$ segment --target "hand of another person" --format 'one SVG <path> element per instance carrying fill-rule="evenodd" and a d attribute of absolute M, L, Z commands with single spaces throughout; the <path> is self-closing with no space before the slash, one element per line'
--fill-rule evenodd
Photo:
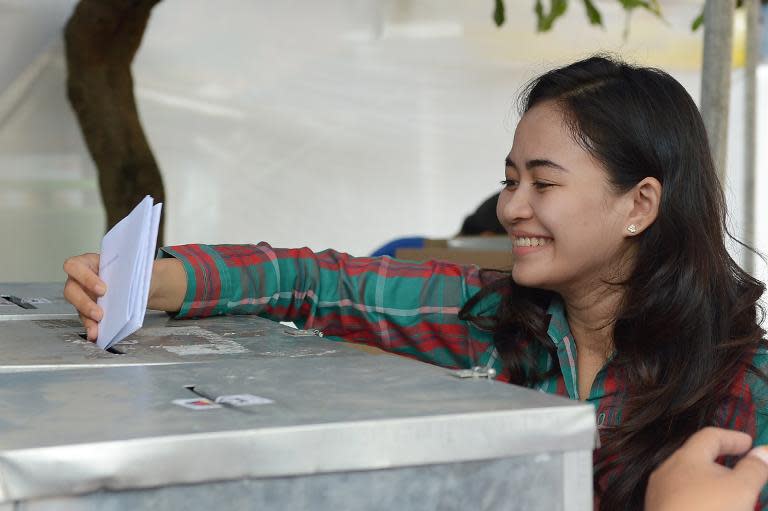
<path fill-rule="evenodd" d="M 82 255 L 71 257 L 65 261 L 63 268 L 68 276 L 64 289 L 64 297 L 75 307 L 86 330 L 88 339 L 94 342 L 98 335 L 98 322 L 103 318 L 103 312 L 95 300 L 106 292 L 106 284 L 98 277 L 99 261 L 99 255 L 94 253 L 88 253 Z"/>
<path fill-rule="evenodd" d="M 752 438 L 745 433 L 709 427 L 695 433 L 676 451 L 651 474 L 645 496 L 645 511 L 675 511 L 684 510 L 711 511 L 753 511 L 759 494 L 768 479 L 768 447 L 758 447 L 752 450 L 731 469 L 715 462 L 719 456 L 744 454 L 752 444 Z"/>

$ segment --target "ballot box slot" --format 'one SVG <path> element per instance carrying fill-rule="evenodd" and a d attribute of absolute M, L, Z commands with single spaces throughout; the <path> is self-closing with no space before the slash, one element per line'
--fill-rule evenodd
<path fill-rule="evenodd" d="M 195 402 L 191 400 L 180 400 L 185 402 L 182 406 L 190 408 L 207 408 L 211 406 L 221 408 L 232 410 L 246 414 L 254 414 L 259 412 L 255 409 L 248 406 L 273 403 L 272 399 L 267 399 L 249 394 L 240 394 L 216 396 L 215 393 L 204 390 L 197 384 L 188 384 L 183 387 L 198 398 L 202 398 L 203 402 Z"/>
<path fill-rule="evenodd" d="M 210 393 L 205 392 L 196 385 L 192 384 L 188 384 L 183 387 L 188 390 L 195 395 L 214 402 L 216 401 L 216 397 L 213 397 Z"/>
<path fill-rule="evenodd" d="M 106 352 L 118 355 L 122 355 L 126 354 L 113 346 L 111 347 L 110 347 L 105 350 Z M 87 334 L 85 333 L 81 333 L 77 335 L 84 340 L 88 341 Z"/>
<path fill-rule="evenodd" d="M 0 295 L 0 298 L 8 302 L 10 302 L 19 307 L 25 309 L 37 309 L 36 306 L 23 299 L 13 295 L 8 295 L 2 294 L 4 295 Z"/>

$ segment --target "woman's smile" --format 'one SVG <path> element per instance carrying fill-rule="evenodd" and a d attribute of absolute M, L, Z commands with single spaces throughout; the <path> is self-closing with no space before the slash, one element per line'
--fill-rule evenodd
<path fill-rule="evenodd" d="M 514 255 L 521 256 L 544 249 L 547 246 L 552 242 L 552 238 L 548 237 L 525 233 L 515 233 L 511 235 L 512 245 L 512 251 Z"/>

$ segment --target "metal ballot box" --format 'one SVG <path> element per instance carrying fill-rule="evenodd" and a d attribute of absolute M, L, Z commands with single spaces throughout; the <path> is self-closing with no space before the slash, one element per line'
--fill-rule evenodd
<path fill-rule="evenodd" d="M 592 510 L 592 450 L 596 433 L 593 406 L 490 380 L 455 377 L 452 371 L 396 356 L 292 357 L 287 347 L 281 356 L 164 366 L 136 366 L 0 373 L 0 510 L 256 509 L 475 510 L 582 511 Z"/>
<path fill-rule="evenodd" d="M 74 317 L 78 317 L 74 307 L 63 299 L 63 283 L 0 283 L 0 321 L 31 319 L 52 319 Z"/>
<path fill-rule="evenodd" d="M 0 372 L 13 372 L 46 369 L 50 370 L 134 365 L 198 363 L 204 361 L 288 357 L 292 358 L 315 357 L 364 356 L 363 352 L 350 344 L 318 338 L 318 331 L 299 330 L 256 316 L 226 316 L 188 320 L 172 320 L 166 313 L 148 312 L 143 327 L 110 350 L 105 351 L 85 339 L 85 331 L 77 317 L 58 319 L 25 319 L 0 323 Z"/>

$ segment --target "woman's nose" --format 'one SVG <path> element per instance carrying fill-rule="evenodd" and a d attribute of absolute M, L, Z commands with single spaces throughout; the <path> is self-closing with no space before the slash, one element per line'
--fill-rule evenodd
<path fill-rule="evenodd" d="M 497 215 L 503 226 L 511 225 L 525 219 L 531 218 L 532 212 L 528 191 L 519 187 L 515 190 L 505 190 L 500 194 L 497 206 Z"/>

